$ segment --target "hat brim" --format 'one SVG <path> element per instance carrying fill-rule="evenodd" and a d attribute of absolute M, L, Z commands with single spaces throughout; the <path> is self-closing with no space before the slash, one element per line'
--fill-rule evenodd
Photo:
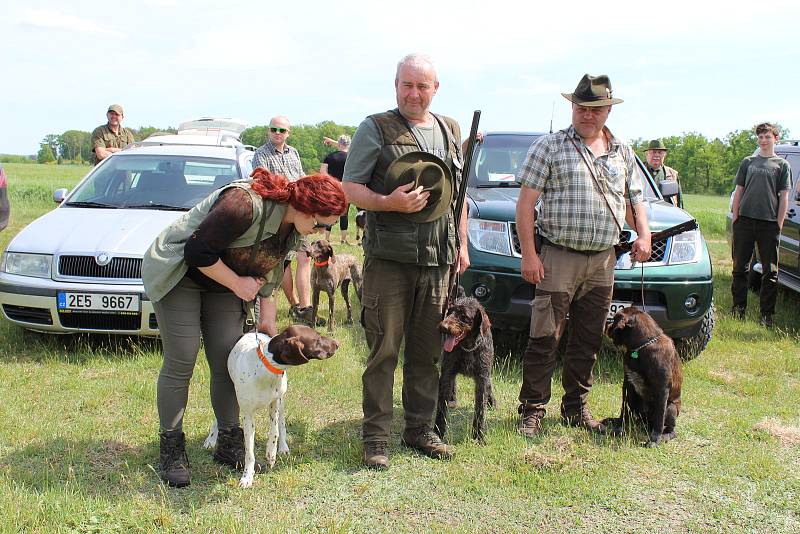
<path fill-rule="evenodd" d="M 561 93 L 563 97 L 572 102 L 579 105 L 587 107 L 595 107 L 613 105 L 621 103 L 625 100 L 617 98 L 604 99 L 588 101 L 583 101 L 573 93 Z"/>
<path fill-rule="evenodd" d="M 441 194 L 432 204 L 426 205 L 421 211 L 410 213 L 396 213 L 401 217 L 412 222 L 421 223 L 431 222 L 443 216 L 450 208 L 453 197 L 453 177 L 448 165 L 440 158 L 427 152 L 419 151 L 414 151 L 402 155 L 395 159 L 386 170 L 387 181 L 390 176 L 402 174 L 397 172 L 398 168 L 414 162 L 425 162 L 434 163 L 442 169 L 444 176 Z M 399 186 L 404 185 L 410 181 L 387 183 L 388 189 L 392 190 Z"/>

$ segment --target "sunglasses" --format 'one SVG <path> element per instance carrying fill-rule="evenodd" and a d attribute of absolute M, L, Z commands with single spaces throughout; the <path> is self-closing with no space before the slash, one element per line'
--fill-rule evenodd
<path fill-rule="evenodd" d="M 320 223 L 314 218 L 312 217 L 313 223 L 314 221 L 313 229 L 323 229 L 327 231 L 331 231 L 332 227 L 332 225 Z"/>
<path fill-rule="evenodd" d="M 289 132 L 289 128 L 269 127 L 269 128 L 270 132 L 275 133 L 287 133 Z"/>

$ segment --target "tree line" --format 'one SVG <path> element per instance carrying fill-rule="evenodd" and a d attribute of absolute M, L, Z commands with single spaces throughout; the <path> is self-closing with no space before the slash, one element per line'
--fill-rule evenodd
<path fill-rule="evenodd" d="M 724 194 L 730 192 L 738 166 L 744 157 L 752 154 L 757 147 L 757 138 L 752 129 L 734 131 L 722 138 L 710 139 L 695 131 L 661 139 L 669 150 L 665 164 L 678 170 L 683 191 L 691 193 Z M 337 138 L 342 134 L 354 135 L 356 126 L 339 125 L 332 121 L 324 121 L 314 125 L 294 125 L 287 142 L 298 150 L 305 172 L 312 173 L 316 171 L 324 157 L 335 149 L 324 145 L 322 141 L 323 137 Z M 41 142 L 36 159 L 30 158 L 26 160 L 42 163 L 87 163 L 91 161 L 90 131 L 69 130 L 63 133 L 47 135 Z M 268 125 L 258 125 L 246 129 L 241 136 L 243 143 L 257 147 L 266 142 Z M 140 128 L 129 128 L 138 142 L 155 133 L 176 133 L 175 127 L 159 128 L 149 126 Z M 632 144 L 636 152 L 644 160 L 646 146 L 649 140 L 635 139 Z M 4 156 L 0 161 L 19 161 L 22 156 Z M 785 138 L 789 133 L 783 129 Z"/>

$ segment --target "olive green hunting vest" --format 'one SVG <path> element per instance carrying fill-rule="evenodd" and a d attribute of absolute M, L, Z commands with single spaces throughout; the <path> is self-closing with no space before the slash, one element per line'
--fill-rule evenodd
<path fill-rule="evenodd" d="M 449 265 L 455 262 L 456 232 L 453 215 L 455 199 L 452 206 L 441 218 L 427 223 L 418 223 L 407 220 L 400 213 L 367 211 L 366 231 L 363 244 L 366 258 L 374 258 L 424 266 Z M 388 167 L 395 159 L 403 154 L 421 149 L 405 120 L 395 110 L 369 116 L 380 131 L 382 147 L 370 181 L 366 187 L 379 194 L 386 195 L 392 193 L 387 188 L 384 180 Z M 449 117 L 434 115 L 439 132 L 443 134 L 448 153 L 445 162 L 450 166 L 454 181 L 454 190 L 457 190 L 461 177 L 460 129 L 458 123 Z"/>
<path fill-rule="evenodd" d="M 184 259 L 185 244 L 208 214 L 221 192 L 229 187 L 238 187 L 247 190 L 252 197 L 253 215 L 250 227 L 230 244 L 230 248 L 253 246 L 257 237 L 264 204 L 261 197 L 250 189 L 251 179 L 236 181 L 214 192 L 162 231 L 144 255 L 142 266 L 142 276 L 146 294 L 154 302 L 161 300 L 186 274 L 188 267 Z M 262 240 L 269 238 L 277 233 L 287 208 L 287 204 L 266 201 L 267 215 Z M 265 284 L 258 293 L 262 296 L 270 296 L 283 278 L 283 262 L 279 262 L 277 266 L 267 275 Z M 295 249 L 301 236 L 294 230 L 288 241 L 289 250 Z"/>

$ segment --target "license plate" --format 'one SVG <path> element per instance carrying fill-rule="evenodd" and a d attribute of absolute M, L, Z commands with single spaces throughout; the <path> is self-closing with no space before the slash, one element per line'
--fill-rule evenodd
<path fill-rule="evenodd" d="M 140 309 L 140 296 L 137 294 L 113 294 L 91 293 L 58 292 L 57 297 L 57 306 L 59 310 L 66 311 L 120 312 L 138 312 Z"/>
<path fill-rule="evenodd" d="M 612 321 L 615 314 L 623 309 L 631 306 L 633 302 L 626 302 L 614 301 L 610 304 L 607 317 L 607 321 Z"/>

